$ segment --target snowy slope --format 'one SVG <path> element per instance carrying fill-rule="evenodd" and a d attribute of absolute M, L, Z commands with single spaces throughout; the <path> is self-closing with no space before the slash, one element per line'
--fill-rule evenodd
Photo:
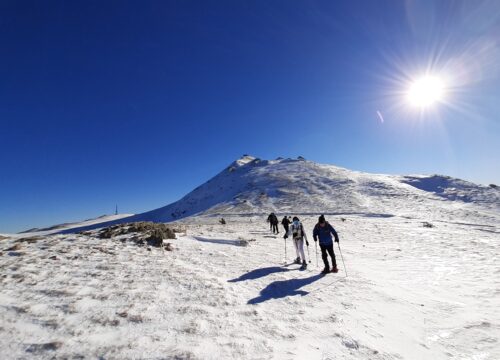
<path fill-rule="evenodd" d="M 456 200 L 469 203 L 474 203 L 495 210 L 499 209 L 500 196 L 500 191 L 497 187 L 487 186 L 483 186 L 462 180 L 440 175 L 426 176 L 405 176 L 401 178 L 401 181 L 424 191 L 430 192 L 449 200 Z"/>
<path fill-rule="evenodd" d="M 302 159 L 261 160 L 250 156 L 244 156 L 231 164 L 217 175 L 188 194 L 178 201 L 164 207 L 133 216 L 119 221 L 145 221 L 168 222 L 185 218 L 194 215 L 228 216 L 257 214 L 262 215 L 273 211 L 280 214 L 298 213 L 303 214 L 364 214 L 372 216 L 400 216 L 418 218 L 423 221 L 446 220 L 454 220 L 458 222 L 476 222 L 480 224 L 497 222 L 500 209 L 500 189 L 474 184 L 457 179 L 437 175 L 429 176 L 395 176 L 357 172 L 331 165 L 319 164 Z"/>
<path fill-rule="evenodd" d="M 65 223 L 52 226 L 45 228 L 35 228 L 15 234 L 0 234 L 0 236 L 8 237 L 13 238 L 20 238 L 32 236 L 40 236 L 52 234 L 64 231 L 70 231 L 73 229 L 85 227 L 100 227 L 104 224 L 133 216 L 133 214 L 118 214 L 114 215 L 105 215 L 92 219 L 85 220 L 80 222 Z"/>
<path fill-rule="evenodd" d="M 41 232 L 46 232 L 63 229 L 68 229 L 84 225 L 91 225 L 120 219 L 124 217 L 128 217 L 134 214 L 117 214 L 115 215 L 103 215 L 96 218 L 84 220 L 85 221 L 68 223 L 59 224 L 44 228 L 34 228 L 24 231 L 20 232 L 20 234 L 26 233 Z"/>
<path fill-rule="evenodd" d="M 68 232 L 101 227 L 111 223 L 143 220 L 183 222 L 188 231 L 173 242 L 174 252 L 136 245 L 129 234 L 101 240 L 95 231 L 89 235 L 52 233 L 59 228 L 37 233 L 8 235 L 0 240 L 0 359 L 40 358 L 195 359 L 451 359 L 500 360 L 500 261 L 500 214 L 498 189 L 482 186 L 443 176 L 394 176 L 362 173 L 303 160 L 283 159 L 268 161 L 245 156 L 177 202 L 143 214 L 69 225 Z M 301 217 L 311 244 L 307 255 L 311 262 L 307 271 L 303 272 L 289 262 L 295 257 L 291 242 L 271 234 L 265 220 L 269 211 Z M 340 273 L 320 277 L 321 255 L 317 259 L 311 232 L 319 213 L 324 213 L 339 232 L 347 276 L 336 248 Z M 228 225 L 217 224 L 219 215 L 226 219 Z"/>
<path fill-rule="evenodd" d="M 295 255 L 288 240 L 286 259 L 283 239 L 270 233 L 264 217 L 233 216 L 225 226 L 217 224 L 217 218 L 196 217 L 181 237 L 173 242 L 174 252 L 136 246 L 123 235 L 109 240 L 75 234 L 50 235 L 33 242 L 17 242 L 13 239 L 0 242 L 0 269 L 0 359 L 102 358 L 107 359 L 360 359 L 364 360 L 429 359 L 470 359 L 495 360 L 500 358 L 499 273 L 499 232 L 486 232 L 475 226 L 441 222 L 433 228 L 424 228 L 420 221 L 398 217 L 372 217 L 364 215 L 350 215 L 342 222 L 339 216 L 326 216 L 339 231 L 343 255 L 348 273 L 347 278 L 336 247 L 340 273 L 320 276 L 321 256 L 317 267 L 314 244 L 309 248 L 311 263 L 305 273 L 290 263 Z M 305 229 L 309 235 L 317 217 L 303 216 Z M 15 250 L 5 250 L 17 245 Z"/>

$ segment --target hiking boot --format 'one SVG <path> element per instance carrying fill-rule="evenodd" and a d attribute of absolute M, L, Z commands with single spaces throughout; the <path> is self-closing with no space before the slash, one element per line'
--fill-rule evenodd
<path fill-rule="evenodd" d="M 328 268 L 324 268 L 322 272 L 320 273 L 325 274 L 326 274 L 330 272 L 330 269 Z"/>
<path fill-rule="evenodd" d="M 301 262 L 299 257 L 297 257 L 294 262 L 296 264 L 301 264 Z"/>
<path fill-rule="evenodd" d="M 304 261 L 303 261 L 300 269 L 303 270 L 305 270 L 307 267 L 307 263 Z"/>
<path fill-rule="evenodd" d="M 338 273 L 338 269 L 339 268 L 335 267 L 330 271 L 333 273 Z"/>

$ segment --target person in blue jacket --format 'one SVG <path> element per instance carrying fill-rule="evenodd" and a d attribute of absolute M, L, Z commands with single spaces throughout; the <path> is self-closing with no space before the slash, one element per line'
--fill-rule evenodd
<path fill-rule="evenodd" d="M 335 255 L 334 253 L 332 235 L 335 239 L 335 242 L 339 243 L 339 238 L 337 233 L 333 227 L 326 221 L 324 215 L 321 215 L 318 220 L 318 222 L 315 226 L 313 231 L 313 235 L 314 241 L 318 241 L 318 239 L 325 268 L 323 269 L 322 273 L 325 274 L 330 272 L 330 269 L 327 252 L 329 254 L 332 260 L 332 267 L 331 272 L 336 273 L 338 272 Z"/>

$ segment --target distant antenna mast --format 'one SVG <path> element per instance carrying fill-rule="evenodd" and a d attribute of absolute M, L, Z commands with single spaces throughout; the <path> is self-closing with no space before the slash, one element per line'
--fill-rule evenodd
<path fill-rule="evenodd" d="M 115 215 L 118 215 L 118 211 L 117 204 L 115 210 Z"/>

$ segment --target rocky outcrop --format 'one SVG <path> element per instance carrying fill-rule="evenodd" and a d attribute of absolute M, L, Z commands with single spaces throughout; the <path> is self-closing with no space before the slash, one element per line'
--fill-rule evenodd
<path fill-rule="evenodd" d="M 145 244 L 156 247 L 161 247 L 165 245 L 163 240 L 170 239 L 176 239 L 176 232 L 180 232 L 181 228 L 175 228 L 164 223 L 142 222 L 136 222 L 132 223 L 120 224 L 105 228 L 99 231 L 98 236 L 102 239 L 109 239 L 128 234 L 135 234 L 130 239 L 140 246 Z M 89 235 L 86 231 L 83 235 Z M 167 251 L 172 249 L 171 245 Z"/>

